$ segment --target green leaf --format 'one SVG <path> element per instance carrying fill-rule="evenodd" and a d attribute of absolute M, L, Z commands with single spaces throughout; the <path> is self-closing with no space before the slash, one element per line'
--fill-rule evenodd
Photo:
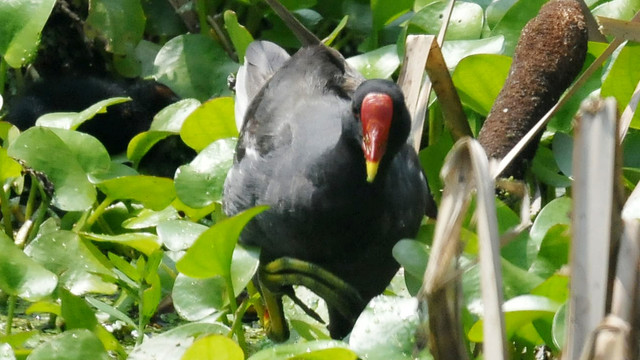
<path fill-rule="evenodd" d="M 146 208 L 141 210 L 135 217 L 126 219 L 122 224 L 123 227 L 127 229 L 142 229 L 154 227 L 163 222 L 175 219 L 179 217 L 178 213 L 176 209 L 171 206 L 159 211 L 154 211 Z"/>
<path fill-rule="evenodd" d="M 51 131 L 63 141 L 74 155 L 82 169 L 87 174 L 103 173 L 110 169 L 111 161 L 108 152 L 100 142 L 94 137 L 81 132 L 52 128 Z"/>
<path fill-rule="evenodd" d="M 127 157 L 134 165 L 137 168 L 145 154 L 158 142 L 174 134 L 174 133 L 167 131 L 146 131 L 136 135 L 129 143 L 127 149 Z"/>
<path fill-rule="evenodd" d="M 222 139 L 214 142 L 201 151 L 190 164 L 181 166 L 178 170 L 175 179 L 176 194 L 184 204 L 194 208 L 203 208 L 222 199 L 224 183 L 228 172 L 233 165 L 233 161 L 236 143 L 236 139 Z"/>
<path fill-rule="evenodd" d="M 569 228 L 568 224 L 558 224 L 552 226 L 547 232 L 542 242 L 536 259 L 532 265 L 530 271 L 544 278 L 547 278 L 560 269 L 564 265 L 568 263 L 569 255 L 569 245 L 571 240 Z"/>
<path fill-rule="evenodd" d="M 14 0 L 5 0 L 0 2 L 0 54 L 9 65 L 14 68 L 18 68 L 30 62 L 35 55 L 38 47 L 40 34 L 56 2 L 55 0 L 26 1 Z"/>
<path fill-rule="evenodd" d="M 195 360 L 214 359 L 237 360 L 242 360 L 245 358 L 242 349 L 232 340 L 225 336 L 219 335 L 211 335 L 200 338 L 191 345 L 186 351 L 180 360 Z"/>
<path fill-rule="evenodd" d="M 333 340 L 319 340 L 314 341 L 290 344 L 282 344 L 267 348 L 251 356 L 248 360 L 274 360 L 297 359 L 356 359 L 357 357 L 344 342 Z M 307 358 L 299 356 L 304 356 L 307 354 L 312 354 L 316 355 L 320 352 L 329 349 L 342 349 L 330 355 L 336 354 L 339 356 L 335 358 L 333 357 L 324 358 L 316 357 Z"/>
<path fill-rule="evenodd" d="M 482 8 L 478 5 L 471 2 L 456 2 L 452 13 L 445 37 L 446 40 L 462 40 L 479 39 L 482 33 L 484 21 L 484 13 Z M 424 33 L 436 35 L 438 34 L 442 25 L 444 14 L 448 6 L 448 2 L 441 1 L 430 4 L 424 7 L 413 16 L 409 22 L 410 26 L 418 26 Z"/>
<path fill-rule="evenodd" d="M 594 16 L 598 16 L 614 18 L 622 20 L 630 20 L 640 8 L 640 1 L 636 0 L 615 0 L 611 1 L 608 1 L 596 7 L 592 12 Z"/>
<path fill-rule="evenodd" d="M 90 243 L 82 240 L 75 232 L 59 230 L 42 234 L 33 241 L 25 248 L 25 252 L 35 260 L 44 265 L 47 269 L 60 276 L 59 282 L 72 293 L 76 295 L 81 295 L 89 292 L 107 294 L 112 294 L 118 289 L 114 284 L 103 279 L 114 279 L 115 275 L 103 264 L 108 264 L 108 260 Z"/>
<path fill-rule="evenodd" d="M 54 290 L 58 282 L 56 275 L 29 257 L 21 250 L 13 244 L 12 240 L 5 235 L 4 232 L 0 232 L 0 289 L 7 294 L 14 295 L 29 301 L 36 301 L 50 295 Z"/>
<path fill-rule="evenodd" d="M 540 181 L 550 186 L 563 188 L 570 187 L 572 183 L 571 179 L 561 173 L 556 163 L 553 152 L 548 148 L 543 146 L 539 146 L 532 163 L 532 171 Z"/>
<path fill-rule="evenodd" d="M 234 113 L 234 100 L 230 97 L 222 97 L 210 100 L 204 103 L 190 114 L 185 121 L 182 127 L 180 134 L 183 141 L 189 146 L 197 151 L 202 150 L 216 140 L 238 136 L 238 131 L 236 127 Z"/>
<path fill-rule="evenodd" d="M 346 60 L 348 64 L 360 72 L 365 78 L 370 79 L 378 78 L 385 79 L 390 77 L 400 65 L 400 60 L 397 51 L 396 45 L 387 45 L 367 53 L 351 57 Z"/>
<path fill-rule="evenodd" d="M 130 233 L 125 233 L 116 235 L 112 235 L 91 233 L 82 233 L 83 236 L 91 240 L 101 242 L 107 242 L 125 245 L 141 252 L 146 255 L 150 255 L 156 250 L 160 249 L 161 245 L 157 235 L 149 233 L 135 232 Z"/>
<path fill-rule="evenodd" d="M 217 223 L 201 234 L 191 247 L 185 254 L 176 264 L 179 271 L 191 277 L 198 278 L 204 278 L 216 276 L 220 276 L 227 278 L 230 276 L 232 255 L 240 233 L 248 221 L 258 214 L 267 209 L 266 205 L 249 209 L 230 218 L 225 219 Z"/>
<path fill-rule="evenodd" d="M 407 359 L 407 354 L 413 353 L 415 344 L 415 334 L 418 324 L 417 302 L 415 298 L 402 298 L 381 295 L 375 298 L 369 303 L 356 322 L 350 336 L 349 341 L 350 348 L 356 352 L 360 357 L 368 359 L 393 360 Z M 424 358 L 424 354 L 416 359 Z"/>
<path fill-rule="evenodd" d="M 142 38 L 146 21 L 143 9 L 140 1 L 132 0 L 89 0 L 89 13 L 85 23 L 85 33 L 92 39 L 99 38 L 106 42 L 106 50 L 114 54 L 125 55 L 133 55 L 133 52 L 138 43 Z"/>
<path fill-rule="evenodd" d="M 5 183 L 9 180 L 20 177 L 22 170 L 22 166 L 16 161 L 12 158 L 8 156 L 6 148 L 0 148 L 0 183 Z"/>
<path fill-rule="evenodd" d="M 156 72 L 152 75 L 159 81 L 167 85 L 179 95 L 184 98 L 195 98 L 202 101 L 214 97 L 230 94 L 227 84 L 228 75 L 237 71 L 238 65 L 230 60 L 220 45 L 207 36 L 194 34 L 176 36 L 167 42 L 158 53 L 154 62 Z"/>
<path fill-rule="evenodd" d="M 98 337 L 88 330 L 84 329 L 74 329 L 63 333 L 42 344 L 35 348 L 28 358 L 30 360 L 84 360 L 88 359 L 103 360 L 108 360 L 109 357 Z"/>
<path fill-rule="evenodd" d="M 106 195 L 113 200 L 134 200 L 153 210 L 161 210 L 168 206 L 175 198 L 175 191 L 172 179 L 151 176 L 137 175 L 135 176 L 128 176 L 111 179 L 98 184 L 98 188 Z"/>
<path fill-rule="evenodd" d="M 141 345 L 137 346 L 128 356 L 128 360 L 172 359 L 180 359 L 187 349 L 194 343 L 195 339 L 208 334 L 215 334 L 226 335 L 231 330 L 220 323 L 189 323 L 175 328 L 147 339 Z"/>
<path fill-rule="evenodd" d="M 530 231 L 531 242 L 530 247 L 527 252 L 527 257 L 536 257 L 545 236 L 548 230 L 555 225 L 560 224 L 570 225 L 571 223 L 570 213 L 571 209 L 571 199 L 567 197 L 559 197 L 548 203 L 540 212 L 534 221 Z"/>
<path fill-rule="evenodd" d="M 183 99 L 162 109 L 154 118 L 150 126 L 150 130 L 155 131 L 167 131 L 175 134 L 179 134 L 186 118 L 201 105 L 201 102 L 195 99 Z"/>
<path fill-rule="evenodd" d="M 640 69 L 636 66 L 638 57 L 640 57 L 640 44 L 629 42 L 622 49 L 615 58 L 615 60 L 602 84 L 601 95 L 603 98 L 613 96 L 616 98 L 618 109 L 621 114 L 629 102 L 637 84 L 640 79 Z M 634 116 L 635 123 L 633 122 L 634 127 L 638 126 L 637 116 Z M 640 9 L 640 5 L 636 8 Z"/>
<path fill-rule="evenodd" d="M 421 242 L 407 239 L 402 239 L 393 248 L 393 255 L 396 260 L 404 268 L 407 287 L 410 293 L 415 295 L 422 283 L 428 260 L 429 253 L 426 245 Z M 413 284 L 417 284 L 417 286 L 413 286 Z"/>
<path fill-rule="evenodd" d="M 547 298 L 533 295 L 524 295 L 506 301 L 503 305 L 503 310 L 505 314 L 505 323 L 508 340 L 519 330 L 533 321 L 537 319 L 544 318 L 552 319 L 556 312 L 560 308 L 560 304 Z M 467 335 L 469 339 L 474 342 L 483 342 L 483 328 L 482 330 L 483 321 L 479 320 L 472 326 Z"/>
<path fill-rule="evenodd" d="M 176 278 L 172 292 L 172 297 L 175 309 L 181 318 L 190 321 L 198 321 L 215 313 L 223 308 L 227 300 L 225 280 L 221 277 L 213 277 L 202 279 L 191 278 L 179 272 Z"/>
<path fill-rule="evenodd" d="M 62 289 L 60 294 L 61 304 L 61 316 L 65 319 L 65 323 L 68 329 L 85 329 L 93 331 L 99 325 L 94 312 L 83 299 L 70 293 L 69 291 Z"/>
<path fill-rule="evenodd" d="M 472 55 L 461 60 L 458 64 L 452 76 L 452 79 L 460 97 L 462 103 L 481 115 L 486 117 L 490 111 L 496 98 L 503 86 L 508 74 L 511 63 L 511 58 L 501 55 L 496 55 L 483 54 L 479 55 Z"/>
<path fill-rule="evenodd" d="M 491 33 L 492 36 L 503 35 L 505 39 L 505 47 L 504 54 L 509 56 L 513 55 L 516 45 L 522 30 L 529 20 L 536 16 L 543 4 L 547 2 L 547 0 L 518 0 L 507 12 L 493 29 Z"/>
<path fill-rule="evenodd" d="M 122 321 L 131 327 L 135 329 L 138 325 L 127 315 L 113 306 L 105 303 L 99 300 L 92 297 L 85 297 L 86 302 L 93 306 L 98 310 L 105 313 L 114 318 Z"/>
<path fill-rule="evenodd" d="M 202 233 L 208 229 L 206 226 L 186 220 L 169 220 L 159 223 L 156 230 L 161 243 L 170 250 L 175 251 L 185 250 L 189 248 Z"/>
<path fill-rule="evenodd" d="M 482 39 L 470 40 L 450 40 L 445 42 L 442 46 L 442 52 L 447 66 L 450 70 L 456 68 L 461 60 L 469 56 L 480 54 L 491 55 L 497 55 L 501 54 L 504 46 L 504 37 L 500 36 L 495 36 Z"/>
<path fill-rule="evenodd" d="M 228 297 L 227 290 L 224 279 L 219 276 L 200 279 L 189 277 L 180 272 L 176 278 L 172 292 L 172 297 L 176 310 L 181 317 L 190 321 L 197 321 L 209 316 L 223 309 L 224 305 L 228 305 Z M 258 254 L 241 246 L 237 246 L 234 250 L 231 265 L 231 277 L 235 295 L 239 295 L 253 277 L 258 267 Z"/>
<path fill-rule="evenodd" d="M 107 113 L 107 107 L 113 105 L 131 101 L 131 98 L 125 97 L 115 97 L 100 101 L 80 112 L 57 112 L 45 114 L 39 117 L 36 121 L 36 125 L 45 127 L 62 129 L 73 130 L 77 129 L 81 124 L 98 114 Z"/>
<path fill-rule="evenodd" d="M 400 0 L 396 1 L 376 0 L 371 0 L 371 9 L 373 16 L 373 29 L 375 33 L 380 30 L 390 21 L 398 17 L 402 14 L 410 10 L 414 0 Z"/>
<path fill-rule="evenodd" d="M 238 21 L 236 13 L 230 10 L 224 11 L 224 19 L 225 27 L 233 44 L 237 54 L 239 62 L 242 64 L 244 63 L 244 58 L 246 50 L 248 46 L 253 40 L 253 38 L 246 28 L 238 23 Z"/>
<path fill-rule="evenodd" d="M 552 330 L 553 340 L 556 347 L 563 350 L 565 343 L 566 330 L 567 310 L 567 303 L 564 303 L 556 313 L 553 319 Z"/>
<path fill-rule="evenodd" d="M 52 130 L 40 127 L 32 127 L 19 135 L 8 149 L 8 155 L 23 160 L 29 166 L 38 171 L 44 172 L 54 185 L 55 191 L 53 198 L 53 204 L 60 209 L 68 211 L 83 211 L 92 206 L 96 198 L 96 191 L 94 187 L 88 180 L 84 170 L 79 162 L 78 154 L 73 152 Z"/>

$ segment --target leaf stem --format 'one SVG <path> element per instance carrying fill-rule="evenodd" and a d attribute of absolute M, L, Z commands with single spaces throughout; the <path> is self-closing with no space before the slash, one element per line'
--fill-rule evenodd
<path fill-rule="evenodd" d="M 107 196 L 98 206 L 91 214 L 84 225 L 82 227 L 83 229 L 90 228 L 104 212 L 106 209 L 113 201 L 110 197 Z"/>
<path fill-rule="evenodd" d="M 12 327 L 12 323 L 14 315 L 17 296 L 15 295 L 10 295 L 8 299 L 8 305 L 7 316 L 5 332 L 5 336 L 7 336 L 11 335 Z"/>
<path fill-rule="evenodd" d="M 9 198 L 5 190 L 5 186 L 3 184 L 0 188 L 0 209 L 2 213 L 3 218 L 4 228 L 6 235 L 13 239 L 13 229 L 11 219 L 11 211 L 9 203 Z"/>
<path fill-rule="evenodd" d="M 230 276 L 225 276 L 225 281 L 227 289 L 227 293 L 229 298 L 229 303 L 231 311 L 234 315 L 234 318 L 232 328 L 232 332 L 236 334 L 237 339 L 238 343 L 242 350 L 246 353 L 246 348 L 247 348 L 243 329 L 241 325 L 241 315 L 240 320 L 237 318 L 238 314 L 238 307 L 236 301 L 232 280 Z M 242 313 L 244 313 L 245 309 Z"/>

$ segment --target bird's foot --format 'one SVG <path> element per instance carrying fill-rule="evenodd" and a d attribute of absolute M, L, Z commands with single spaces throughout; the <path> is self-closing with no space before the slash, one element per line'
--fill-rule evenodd
<path fill-rule="evenodd" d="M 312 263 L 287 257 L 283 257 L 275 260 L 259 268 L 259 281 L 268 311 L 268 317 L 264 323 L 269 337 L 276 341 L 285 341 L 289 336 L 289 330 L 284 315 L 282 304 L 282 296 L 287 295 L 311 317 L 322 322 L 319 316 L 311 309 L 306 306 L 295 295 L 291 286 L 296 285 L 303 285 L 324 299 L 329 306 L 341 314 L 345 319 L 349 319 L 354 322 L 363 306 L 364 302 L 358 291 L 349 284 L 332 273 L 319 266 Z"/>

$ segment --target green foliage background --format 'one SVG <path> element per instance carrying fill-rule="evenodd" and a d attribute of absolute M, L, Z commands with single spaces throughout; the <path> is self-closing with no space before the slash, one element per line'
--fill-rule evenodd
<path fill-rule="evenodd" d="M 226 82 L 242 62 L 245 49 L 253 39 L 269 39 L 294 52 L 299 46 L 293 35 L 262 1 L 248 0 L 165 1 L 161 0 L 68 0 L 65 4 L 81 10 L 78 23 L 114 78 L 156 78 L 185 99 L 159 112 L 149 130 L 131 140 L 126 156 L 110 156 L 98 140 L 73 129 L 121 99 L 105 100 L 80 113 L 43 116 L 35 127 L 21 133 L 7 122 L 0 122 L 0 201 L 3 221 L 0 236 L 0 288 L 2 295 L 3 333 L 0 337 L 0 359 L 183 359 L 226 358 L 386 359 L 431 358 L 427 352 L 413 355 L 414 333 L 417 322 L 415 295 L 420 285 L 428 257 L 434 224 L 426 220 L 417 238 L 400 241 L 393 252 L 403 268 L 384 295 L 373 300 L 358 321 L 349 339 L 331 341 L 325 328 L 288 303 L 286 310 L 294 333 L 288 344 L 272 344 L 256 324 L 241 324 L 248 305 L 260 303 L 250 281 L 257 268 L 257 250 L 236 246 L 237 236 L 247 220 L 263 209 L 254 209 L 226 220 L 220 209 L 222 183 L 231 164 L 237 133 L 233 117 L 234 97 Z M 532 359 L 542 344 L 555 356 L 562 347 L 568 278 L 563 268 L 567 264 L 570 238 L 572 119 L 581 101 L 592 93 L 615 97 L 621 110 L 626 106 L 640 77 L 640 69 L 634 62 L 640 55 L 640 46 L 630 43 L 623 46 L 551 121 L 527 177 L 528 185 L 541 188 L 541 207 L 529 229 L 502 248 L 506 321 L 514 358 Z M 402 57 L 406 34 L 437 33 L 446 2 L 429 0 L 288 0 L 283 2 L 306 26 L 338 50 L 367 77 L 396 78 Z M 477 0 L 457 2 L 442 50 L 473 130 L 478 131 L 505 79 L 520 31 L 546 0 Z M 39 60 L 40 36 L 56 0 L 5 0 L 0 2 L 0 88 L 5 99 L 20 91 L 28 78 L 44 70 Z M 483 337 L 475 228 L 470 220 L 461 233 L 467 244 L 463 255 L 464 325 L 469 351 L 475 358 Z M 138 174 L 139 161 L 155 142 L 177 133 L 199 156 L 178 169 L 173 179 Z M 429 109 L 429 132 L 420 157 L 437 200 L 443 185 L 438 174 L 452 143 L 435 98 Z M 629 192 L 640 179 L 640 123 L 635 119 L 624 143 L 624 181 Z M 640 9 L 640 0 L 586 1 L 593 14 L 628 20 Z M 500 231 L 505 232 L 519 223 L 517 204 L 497 200 Z M 588 64 L 603 51 L 604 44 L 589 43 Z M 322 314 L 324 305 L 302 289 L 300 294 Z M 158 311 L 170 295 L 177 316 Z M 234 299 L 248 286 L 250 295 L 239 303 Z M 72 56 L 76 48 L 64 50 Z"/>

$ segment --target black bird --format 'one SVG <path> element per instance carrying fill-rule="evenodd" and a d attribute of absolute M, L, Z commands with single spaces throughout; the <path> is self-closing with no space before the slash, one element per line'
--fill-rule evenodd
<path fill-rule="evenodd" d="M 137 134 L 148 130 L 154 116 L 165 107 L 181 99 L 170 88 L 153 80 L 140 80 L 121 81 L 90 76 L 62 76 L 58 77 L 49 77 L 34 82 L 8 104 L 8 111 L 5 120 L 15 125 L 22 131 L 34 125 L 39 116 L 53 112 L 76 112 L 81 111 L 102 100 L 113 97 L 130 97 L 131 101 L 113 105 L 108 108 L 106 113 L 98 114 L 92 119 L 79 126 L 78 130 L 89 134 L 100 140 L 110 154 L 118 154 L 126 151 L 129 142 Z M 191 161 L 196 155 L 195 151 L 186 146 L 177 135 L 163 140 L 155 145 L 142 160 L 139 169 L 145 173 L 160 176 L 173 177 L 177 167 Z"/>
<path fill-rule="evenodd" d="M 392 255 L 392 248 L 398 240 L 415 236 L 425 213 L 435 215 L 435 207 L 415 150 L 407 144 L 411 121 L 401 90 L 394 83 L 384 80 L 365 80 L 349 66 L 340 54 L 323 44 L 305 46 L 285 62 L 265 71 L 274 72 L 249 103 L 237 147 L 234 165 L 225 181 L 224 210 L 230 216 L 257 205 L 269 205 L 269 209 L 251 220 L 241 234 L 240 243 L 261 247 L 259 278 L 271 319 L 270 335 L 276 340 L 287 339 L 288 331 L 282 315 L 281 295 L 291 295 L 290 284 L 304 284 L 327 299 L 330 319 L 329 329 L 332 337 L 341 338 L 349 333 L 358 315 L 372 297 L 382 293 L 399 267 Z M 269 46 L 257 41 L 248 48 L 245 61 L 248 66 L 269 58 L 264 52 Z M 333 275 L 338 279 L 324 281 Z"/>

